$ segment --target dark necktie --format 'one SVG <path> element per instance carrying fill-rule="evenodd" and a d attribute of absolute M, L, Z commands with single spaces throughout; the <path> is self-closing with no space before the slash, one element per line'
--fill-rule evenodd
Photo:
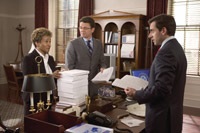
<path fill-rule="evenodd" d="M 89 40 L 88 39 L 87 44 L 90 54 L 92 54 L 93 50 L 90 44 L 91 41 Z"/>

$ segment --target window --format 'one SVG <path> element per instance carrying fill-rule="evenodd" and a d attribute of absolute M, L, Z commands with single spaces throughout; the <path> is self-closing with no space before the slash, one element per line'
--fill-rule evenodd
<path fill-rule="evenodd" d="M 78 29 L 78 16 L 79 0 L 59 0 L 57 6 L 58 4 L 58 12 L 57 16 L 58 16 L 57 22 L 56 45 L 56 54 L 57 52 L 56 58 L 57 62 L 62 63 L 64 63 L 65 49 L 68 43 L 68 42 L 77 37 Z"/>
<path fill-rule="evenodd" d="M 185 52 L 187 59 L 188 63 L 187 74 L 189 75 L 193 75 L 200 76 L 200 1 L 198 0 L 171 0 L 169 6 L 169 13 L 175 17 L 177 28 L 175 36 L 178 40 L 182 46 Z"/>

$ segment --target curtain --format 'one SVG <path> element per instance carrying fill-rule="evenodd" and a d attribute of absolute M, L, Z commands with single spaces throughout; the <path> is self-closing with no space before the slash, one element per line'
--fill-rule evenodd
<path fill-rule="evenodd" d="M 93 9 L 94 11 L 93 4 L 94 3 L 93 0 L 79 0 L 79 7 L 78 20 L 79 20 L 84 16 L 89 16 L 93 14 Z M 79 29 L 78 31 L 78 36 L 80 36 Z M 79 23 L 78 24 L 79 26 Z"/>
<path fill-rule="evenodd" d="M 162 13 L 166 14 L 167 12 L 168 0 L 147 0 L 147 20 L 146 22 L 148 22 L 148 20 L 153 17 L 159 14 L 163 14 Z M 145 64 L 145 68 L 149 68 L 150 67 L 154 57 L 157 52 L 157 51 L 159 48 L 158 46 L 154 46 L 149 38 L 148 40 L 147 38 L 146 51 Z M 148 35 L 148 29 L 147 31 L 147 37 Z M 146 24 L 148 28 L 148 23 L 147 23 Z"/>
<path fill-rule="evenodd" d="M 35 28 L 41 27 L 45 27 L 48 28 L 48 0 L 35 0 Z"/>

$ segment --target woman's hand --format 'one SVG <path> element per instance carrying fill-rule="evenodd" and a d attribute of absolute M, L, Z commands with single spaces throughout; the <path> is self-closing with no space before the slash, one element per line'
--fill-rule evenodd
<path fill-rule="evenodd" d="M 59 77 L 60 79 L 61 75 L 59 72 L 61 71 L 57 70 L 53 72 L 53 77 L 58 79 Z"/>

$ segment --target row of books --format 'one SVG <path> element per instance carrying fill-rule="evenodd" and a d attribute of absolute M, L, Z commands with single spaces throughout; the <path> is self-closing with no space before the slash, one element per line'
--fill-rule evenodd
<path fill-rule="evenodd" d="M 108 54 L 115 54 L 117 57 L 118 53 L 118 46 L 116 45 L 105 45 L 105 53 Z"/>
<path fill-rule="evenodd" d="M 135 44 L 128 43 L 124 43 L 123 45 L 122 43 L 121 52 L 121 57 L 124 58 L 134 58 L 134 52 Z M 115 54 L 117 58 L 118 56 L 118 46 L 116 45 L 105 45 L 105 53 L 108 54 Z"/>
<path fill-rule="evenodd" d="M 109 31 L 105 31 L 105 43 L 118 43 L 118 33 L 116 32 Z M 135 34 L 124 34 L 126 35 L 122 35 L 122 43 L 135 43 Z"/>
<path fill-rule="evenodd" d="M 105 43 L 118 43 L 118 33 L 110 31 L 105 31 Z"/>

